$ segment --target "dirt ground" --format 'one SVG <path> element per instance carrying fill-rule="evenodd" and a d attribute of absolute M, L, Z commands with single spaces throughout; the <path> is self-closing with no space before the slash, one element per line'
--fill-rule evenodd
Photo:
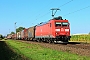
<path fill-rule="evenodd" d="M 59 43 L 57 44 L 53 44 L 45 43 L 41 42 L 43 43 L 29 41 L 21 41 L 24 42 L 32 44 L 38 44 L 46 48 L 48 48 L 60 51 L 65 51 L 63 52 L 68 51 L 66 52 L 77 54 L 83 56 L 90 56 L 90 44 L 79 43 L 71 42 L 66 45 L 64 44 Z"/>

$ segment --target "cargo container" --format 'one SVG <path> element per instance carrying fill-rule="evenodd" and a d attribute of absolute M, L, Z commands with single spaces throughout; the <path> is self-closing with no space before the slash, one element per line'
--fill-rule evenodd
<path fill-rule="evenodd" d="M 12 37 L 11 36 L 13 35 L 9 35 L 8 34 L 7 39 L 11 39 Z"/>
<path fill-rule="evenodd" d="M 12 39 L 16 39 L 16 34 L 12 34 Z"/>
<path fill-rule="evenodd" d="M 18 32 L 18 38 L 20 41 L 21 37 L 21 32 Z"/>
<path fill-rule="evenodd" d="M 33 40 L 34 37 L 35 39 L 35 26 L 33 27 L 28 28 L 28 40 Z"/>
<path fill-rule="evenodd" d="M 16 38 L 19 39 L 19 32 L 15 33 L 17 34 Z"/>
<path fill-rule="evenodd" d="M 21 38 L 23 41 L 24 37 L 24 30 L 22 30 L 21 33 Z"/>
<path fill-rule="evenodd" d="M 28 29 L 24 29 L 24 39 L 27 40 L 28 40 Z"/>

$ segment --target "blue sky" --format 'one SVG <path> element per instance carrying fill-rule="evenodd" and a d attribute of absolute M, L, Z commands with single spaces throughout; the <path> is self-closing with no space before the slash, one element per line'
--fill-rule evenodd
<path fill-rule="evenodd" d="M 61 10 L 62 11 L 58 11 L 55 16 L 62 16 L 64 20 L 65 19 L 68 19 L 70 23 L 71 33 L 71 34 L 80 33 L 89 33 L 90 31 L 90 0 L 0 0 L 0 34 L 6 35 L 7 34 L 12 31 L 15 31 L 15 27 L 14 23 L 17 22 L 17 28 L 21 26 L 24 27 L 28 28 L 29 27 L 33 26 L 41 22 L 43 22 L 47 21 L 52 18 L 51 15 L 51 10 L 49 9 L 54 8 L 60 8 Z M 68 3 L 67 2 L 71 1 L 72 2 Z M 68 4 L 65 4 L 66 2 Z M 78 12 L 73 12 L 76 11 Z"/>

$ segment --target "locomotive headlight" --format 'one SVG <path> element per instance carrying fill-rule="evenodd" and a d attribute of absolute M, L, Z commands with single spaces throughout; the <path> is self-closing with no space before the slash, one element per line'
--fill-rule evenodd
<path fill-rule="evenodd" d="M 60 31 L 60 29 L 55 29 L 55 31 Z"/>
<path fill-rule="evenodd" d="M 65 29 L 65 31 L 69 32 L 69 29 Z"/>

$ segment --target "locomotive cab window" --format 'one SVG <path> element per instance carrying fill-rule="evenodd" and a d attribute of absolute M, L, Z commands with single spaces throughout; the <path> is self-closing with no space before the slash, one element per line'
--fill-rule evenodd
<path fill-rule="evenodd" d="M 56 22 L 55 24 L 56 28 L 57 26 L 61 26 L 61 22 Z"/>
<path fill-rule="evenodd" d="M 69 25 L 68 22 L 62 22 L 62 26 L 68 26 Z"/>

